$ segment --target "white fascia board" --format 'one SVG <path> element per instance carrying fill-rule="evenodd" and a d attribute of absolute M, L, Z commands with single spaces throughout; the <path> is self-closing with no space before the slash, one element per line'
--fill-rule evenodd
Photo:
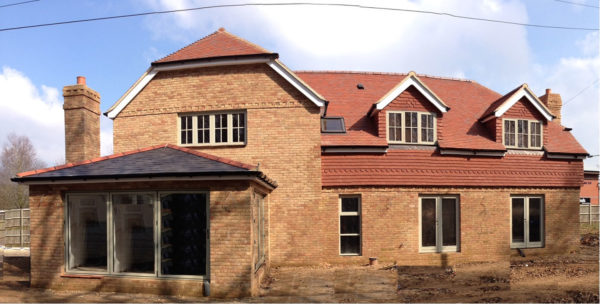
<path fill-rule="evenodd" d="M 526 97 L 529 101 L 548 121 L 552 121 L 553 117 L 551 113 L 549 112 L 541 105 L 539 100 L 528 90 L 524 87 L 522 87 L 506 101 L 500 106 L 496 109 L 495 114 L 496 117 L 501 117 L 507 111 L 523 97 Z"/>
<path fill-rule="evenodd" d="M 326 103 L 310 89 L 305 86 L 302 82 L 298 80 L 297 76 L 293 75 L 282 66 L 275 60 L 270 60 L 267 64 L 275 71 L 310 100 L 319 107 L 323 107 Z"/>
<path fill-rule="evenodd" d="M 376 105 L 376 110 L 382 110 L 388 105 L 398 96 L 412 85 L 422 94 L 426 97 L 426 99 L 432 103 L 440 112 L 444 113 L 448 112 L 446 106 L 428 89 L 419 81 L 412 75 L 408 76 L 401 84 L 388 94 L 380 101 Z"/>
<path fill-rule="evenodd" d="M 140 80 L 136 83 L 132 89 L 128 91 L 115 108 L 107 113 L 108 118 L 113 119 L 129 104 L 154 77 L 158 72 L 207 67 L 234 65 L 242 65 L 251 64 L 266 63 L 270 61 L 270 59 L 264 58 L 255 58 L 253 59 L 231 59 L 217 60 L 204 62 L 178 63 L 168 64 L 152 67 L 146 72 Z"/>

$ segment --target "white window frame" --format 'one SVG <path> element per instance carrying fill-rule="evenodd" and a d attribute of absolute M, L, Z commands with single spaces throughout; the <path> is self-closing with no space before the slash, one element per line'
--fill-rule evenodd
<path fill-rule="evenodd" d="M 509 200 L 510 208 L 510 249 L 519 248 L 540 248 L 544 247 L 545 239 L 545 201 L 543 196 L 539 195 L 512 195 Z M 519 198 L 524 199 L 524 242 L 513 242 L 512 238 L 513 236 L 512 231 L 513 227 L 512 220 L 513 215 L 512 210 L 512 200 L 515 198 Z M 529 242 L 529 199 L 532 198 L 541 199 L 541 207 L 540 214 L 541 218 L 540 225 L 540 242 Z"/>
<path fill-rule="evenodd" d="M 128 191 L 75 192 L 70 192 L 66 194 L 64 211 L 65 221 L 64 232 L 65 240 L 64 271 L 67 274 L 80 275 L 95 275 L 119 277 L 168 278 L 175 278 L 197 280 L 207 280 L 210 276 L 210 192 L 193 190 L 167 191 L 128 190 Z M 162 228 L 160 201 L 161 196 L 176 193 L 206 194 L 207 235 L 206 244 L 206 275 L 165 275 L 161 274 L 161 236 L 160 232 Z M 113 209 L 112 196 L 115 194 L 152 194 L 153 198 L 154 216 L 154 242 L 155 268 L 154 273 L 113 272 L 114 254 L 114 230 Z M 70 229 L 70 216 L 68 211 L 70 207 L 70 197 L 75 196 L 85 196 L 88 195 L 103 195 L 106 201 L 107 231 L 107 271 L 86 271 L 70 268 L 70 248 L 71 244 Z"/>
<path fill-rule="evenodd" d="M 248 118 L 247 111 L 243 110 L 236 110 L 234 111 L 206 112 L 190 113 L 180 113 L 177 117 L 177 130 L 178 144 L 183 147 L 206 146 L 241 146 L 246 145 L 248 138 L 248 123 L 247 125 Z M 215 133 L 216 129 L 215 127 L 216 115 L 220 115 L 225 113 L 227 116 L 227 141 L 223 142 L 216 142 L 216 138 Z M 244 142 L 233 142 L 233 114 L 244 114 Z M 209 115 L 209 143 L 198 143 L 198 116 L 202 115 Z M 192 143 L 188 144 L 182 143 L 181 130 L 181 118 L 192 116 Z"/>
<path fill-rule="evenodd" d="M 339 196 L 338 209 L 338 226 L 337 230 L 338 234 L 338 251 L 340 256 L 361 256 L 362 254 L 362 199 L 360 194 L 346 194 Z M 358 253 L 341 253 L 341 236 L 359 236 L 359 247 Z M 341 233 L 341 216 L 358 216 L 359 220 L 358 222 L 359 228 L 359 233 Z M 342 212 L 342 198 L 358 198 L 358 211 L 354 212 Z"/>
<path fill-rule="evenodd" d="M 458 195 L 425 195 L 423 196 L 419 196 L 418 209 L 418 247 L 420 253 L 431 253 L 454 252 L 458 252 L 460 247 L 461 233 L 460 210 L 460 199 Z M 436 246 L 422 246 L 422 199 L 435 199 L 436 203 Z M 456 215 L 456 245 L 452 246 L 443 246 L 443 227 L 442 204 L 442 199 L 455 199 Z"/>
<path fill-rule="evenodd" d="M 527 119 L 509 118 L 504 118 L 502 121 L 502 140 L 505 147 L 509 148 L 518 149 L 537 150 L 541 150 L 543 147 L 543 129 L 544 127 L 542 121 L 536 120 Z M 518 129 L 518 121 L 527 121 L 528 130 L 527 139 L 527 147 L 518 147 L 518 137 L 519 136 Z M 506 143 L 505 128 L 505 121 L 513 121 L 515 125 L 515 145 L 509 145 Z M 532 147 L 531 145 L 533 133 L 532 132 L 532 127 L 533 123 L 539 123 L 540 127 L 540 147 Z"/>
<path fill-rule="evenodd" d="M 425 145 L 434 145 L 437 140 L 437 115 L 431 112 L 417 111 L 399 111 L 391 110 L 385 112 L 386 126 L 386 139 L 388 143 L 395 144 Z M 398 141 L 394 140 L 390 140 L 389 135 L 389 125 L 390 127 L 389 118 L 391 113 L 398 113 L 402 114 L 401 124 L 402 140 Z M 417 142 L 406 142 L 406 133 L 405 135 L 406 119 L 407 113 L 417 113 Z M 433 141 L 425 141 L 422 139 L 421 114 L 430 115 L 433 117 Z"/>

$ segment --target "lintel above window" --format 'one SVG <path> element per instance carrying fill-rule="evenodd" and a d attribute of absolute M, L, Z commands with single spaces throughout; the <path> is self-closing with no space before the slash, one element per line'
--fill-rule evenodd
<path fill-rule="evenodd" d="M 436 140 L 436 116 L 434 113 L 411 111 L 387 111 L 387 137 L 389 143 L 412 144 L 433 144 Z"/>
<path fill-rule="evenodd" d="M 322 117 L 321 120 L 321 132 L 324 133 L 345 133 L 346 131 L 345 127 L 344 118 L 342 117 Z"/>
<path fill-rule="evenodd" d="M 242 145 L 246 143 L 246 113 L 243 111 L 227 111 L 229 112 L 210 113 L 180 114 L 178 123 L 179 127 L 179 144 L 185 146 L 195 146 L 200 145 L 204 146 L 219 145 Z"/>

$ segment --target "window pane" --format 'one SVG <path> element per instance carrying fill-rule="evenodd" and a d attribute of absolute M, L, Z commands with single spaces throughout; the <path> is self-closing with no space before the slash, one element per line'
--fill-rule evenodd
<path fill-rule="evenodd" d="M 342 200 L 342 212 L 358 212 L 359 210 L 359 198 L 357 197 L 343 197 Z"/>
<path fill-rule="evenodd" d="M 207 226 L 207 199 L 205 194 L 179 193 L 172 194 L 161 196 L 161 272 L 165 275 L 206 275 Z"/>
<path fill-rule="evenodd" d="M 359 216 L 341 216 L 340 219 L 340 234 L 349 234 L 356 233 L 356 234 L 360 233 L 360 220 Z"/>
<path fill-rule="evenodd" d="M 517 122 L 518 127 L 517 131 L 518 147 L 527 148 L 528 146 L 528 139 L 529 135 L 528 130 L 528 121 L 524 120 L 518 120 L 518 124 Z"/>
<path fill-rule="evenodd" d="M 515 122 L 513 121 L 504 121 L 504 131 L 505 141 L 505 145 L 510 146 L 514 146 L 515 144 L 515 132 L 514 134 Z"/>
<path fill-rule="evenodd" d="M 529 198 L 529 242 L 541 242 L 541 225 L 542 219 L 541 217 L 542 203 L 540 198 Z"/>
<path fill-rule="evenodd" d="M 390 113 L 388 114 L 389 124 L 389 130 L 388 134 L 390 142 L 391 141 L 401 141 L 402 139 L 402 114 L 400 113 Z"/>
<path fill-rule="evenodd" d="M 541 147 L 541 124 L 538 122 L 531 122 L 531 146 L 534 147 Z"/>
<path fill-rule="evenodd" d="M 360 254 L 360 236 L 341 236 L 340 243 L 341 241 L 340 247 L 342 255 L 343 254 Z"/>
<path fill-rule="evenodd" d="M 421 214 L 422 212 L 421 225 L 421 229 L 422 247 L 436 246 L 436 199 L 422 198 L 422 207 Z"/>
<path fill-rule="evenodd" d="M 210 142 L 209 133 L 209 115 L 200 115 L 197 117 L 198 121 L 197 125 L 198 133 L 198 142 L 201 143 L 208 143 Z"/>
<path fill-rule="evenodd" d="M 155 261 L 154 252 L 154 219 L 153 196 L 149 194 L 117 194 L 112 196 L 113 208 L 114 238 L 114 255 L 113 272 L 121 272 L 154 273 L 154 267 Z"/>
<path fill-rule="evenodd" d="M 407 143 L 411 143 L 418 142 L 418 126 L 417 117 L 418 117 L 416 112 L 406 112 L 405 123 L 405 138 Z"/>
<path fill-rule="evenodd" d="M 421 114 L 421 141 L 426 142 L 433 142 L 433 115 L 429 114 Z"/>
<path fill-rule="evenodd" d="M 343 122 L 343 118 L 324 118 L 320 119 L 322 120 L 323 131 L 330 132 L 345 132 L 344 124 Z"/>
<path fill-rule="evenodd" d="M 69 268 L 84 271 L 107 271 L 107 201 L 105 195 L 70 195 L 68 203 L 69 229 L 70 236 L 69 241 L 70 246 L 69 251 Z"/>
<path fill-rule="evenodd" d="M 512 243 L 521 243 L 525 241 L 524 232 L 524 198 L 513 198 L 512 201 Z"/>
<path fill-rule="evenodd" d="M 192 137 L 192 127 L 193 129 L 192 122 L 192 116 L 182 116 L 181 119 L 181 143 L 184 144 L 191 144 L 193 140 Z"/>
<path fill-rule="evenodd" d="M 443 246 L 457 246 L 457 230 L 456 215 L 456 199 L 442 199 L 442 235 Z"/>

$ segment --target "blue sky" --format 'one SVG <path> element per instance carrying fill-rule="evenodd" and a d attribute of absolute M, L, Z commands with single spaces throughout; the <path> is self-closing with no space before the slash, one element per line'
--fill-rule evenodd
<path fill-rule="evenodd" d="M 502 94 L 526 82 L 540 96 L 547 87 L 562 95 L 563 103 L 587 88 L 563 107 L 563 125 L 573 128 L 573 132 L 590 154 L 598 154 L 599 84 L 600 61 L 597 31 L 581 31 L 542 29 L 465 20 L 441 16 L 347 8 L 301 7 L 256 7 L 215 9 L 166 15 L 141 17 L 0 32 L 0 142 L 11 132 L 26 135 L 32 139 L 41 157 L 51 165 L 64 159 L 64 127 L 62 123 L 62 87 L 74 83 L 77 75 L 85 76 L 89 85 L 102 95 L 101 110 L 109 108 L 147 68 L 151 62 L 215 31 L 220 27 L 278 53 L 285 64 L 296 70 L 358 70 L 392 72 L 407 72 L 411 70 L 424 74 L 472 79 Z M 598 28 L 598 9 L 568 4 L 552 0 L 492 0 L 382 1 L 330 0 L 337 2 L 427 10 L 463 15 L 528 23 Z M 246 3 L 254 1 L 206 1 L 183 0 L 91 1 L 41 0 L 27 4 L 0 8 L 0 28 L 149 11 L 185 8 L 222 3 Z M 110 119 L 102 118 L 103 155 L 111 152 L 112 125 Z M 598 168 L 598 157 L 586 160 L 586 168 Z M 572 0 L 578 3 L 600 5 L 592 0 Z M 0 0 L 0 6 L 21 1 Z M 271 0 L 253 2 L 277 2 Z"/>

